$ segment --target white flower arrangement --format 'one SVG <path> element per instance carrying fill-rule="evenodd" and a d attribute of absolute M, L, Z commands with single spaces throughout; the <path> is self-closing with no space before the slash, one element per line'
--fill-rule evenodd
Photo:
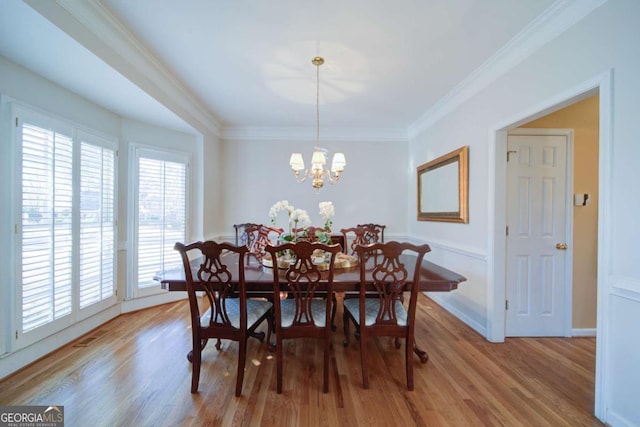
<path fill-rule="evenodd" d="M 332 202 L 329 201 L 319 202 L 319 212 L 324 222 L 324 226 L 325 230 L 330 230 L 332 223 L 331 219 L 334 215 L 335 211 Z"/>
<path fill-rule="evenodd" d="M 300 229 L 298 228 L 305 228 L 311 225 L 311 220 L 308 214 L 305 210 L 299 209 L 294 209 L 290 216 L 290 223 L 294 223 L 292 228 Z"/>
<path fill-rule="evenodd" d="M 283 200 L 275 203 L 270 209 L 269 214 L 272 224 L 275 225 L 277 216 L 280 211 L 285 210 L 288 212 L 288 215 L 290 218 L 294 210 L 293 206 L 289 204 L 287 200 Z"/>
<path fill-rule="evenodd" d="M 288 217 L 289 233 L 281 235 L 281 240 L 286 241 L 297 241 L 298 234 L 292 236 L 292 229 L 297 231 L 302 229 L 306 230 L 312 223 L 311 219 L 306 211 L 302 209 L 297 209 L 286 200 L 282 200 L 275 203 L 269 210 L 269 214 L 272 224 L 276 225 L 277 215 L 282 211 L 287 211 Z M 334 217 L 334 207 L 331 201 L 320 202 L 319 206 L 320 210 L 320 214 L 324 222 L 325 231 L 319 240 L 323 242 L 328 241 L 330 244 L 330 238 L 328 232 L 332 224 L 331 217 Z"/>

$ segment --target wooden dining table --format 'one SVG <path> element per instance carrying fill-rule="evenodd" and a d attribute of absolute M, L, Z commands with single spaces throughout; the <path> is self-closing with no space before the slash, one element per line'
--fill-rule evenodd
<path fill-rule="evenodd" d="M 465 277 L 457 273 L 424 259 L 421 265 L 419 278 L 416 282 L 421 292 L 449 292 L 457 289 L 459 283 L 466 281 Z M 245 279 L 247 292 L 256 295 L 268 295 L 273 292 L 273 272 L 272 267 L 264 267 L 255 257 L 246 258 L 245 267 Z M 358 291 L 360 284 L 360 266 L 355 266 L 334 269 L 333 288 L 334 292 L 341 292 Z M 154 279 L 160 282 L 161 288 L 170 291 L 186 291 L 186 282 L 184 268 L 181 267 L 164 271 L 157 274 Z M 412 278 L 416 260 L 414 256 L 402 254 L 399 261 L 404 264 L 409 275 L 407 280 L 409 284 L 406 290 L 410 291 L 410 283 L 414 282 Z M 414 350 L 423 364 L 429 360 L 427 353 L 416 345 Z M 366 272 L 371 271 L 374 263 L 374 259 L 369 259 L 365 265 Z M 193 259 L 192 264 L 192 271 L 197 272 L 200 263 L 199 259 Z M 227 254 L 224 262 L 228 264 L 237 263 L 237 259 L 233 259 Z M 194 285 L 197 291 L 199 282 L 198 278 L 194 276 Z M 280 268 L 279 273 L 283 275 L 286 270 Z M 326 278 L 329 272 L 322 273 Z"/>

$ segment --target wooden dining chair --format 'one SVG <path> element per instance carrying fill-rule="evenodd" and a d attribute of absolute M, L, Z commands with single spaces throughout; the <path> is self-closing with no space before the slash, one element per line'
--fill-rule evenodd
<path fill-rule="evenodd" d="M 366 225 L 360 225 L 355 227 L 344 228 L 340 230 L 343 236 L 346 248 L 345 249 L 345 253 L 355 254 L 355 248 L 359 245 L 366 245 L 380 241 L 380 230 L 372 226 Z"/>
<path fill-rule="evenodd" d="M 355 249 L 360 261 L 360 284 L 359 297 L 355 299 L 345 299 L 343 303 L 344 311 L 343 317 L 345 334 L 344 346 L 349 345 L 349 324 L 353 322 L 359 333 L 363 385 L 365 389 L 369 387 L 367 361 L 367 341 L 370 337 L 387 336 L 396 338 L 396 347 L 400 347 L 398 340 L 404 338 L 405 346 L 406 380 L 408 390 L 414 390 L 412 355 L 415 343 L 415 317 L 421 264 L 425 254 L 431 250 L 427 244 L 418 246 L 413 244 L 392 241 L 387 243 L 377 243 L 365 246 L 359 246 Z M 400 259 L 402 253 L 414 254 L 416 258 L 414 270 L 411 275 Z M 402 302 L 402 293 L 410 287 L 408 309 Z M 376 291 L 377 299 L 371 296 L 369 289 Z"/>
<path fill-rule="evenodd" d="M 269 322 L 268 332 L 272 331 L 272 303 L 265 300 L 247 298 L 243 261 L 249 249 L 245 246 L 235 246 L 229 243 L 219 243 L 210 241 L 188 244 L 176 243 L 174 249 L 180 252 L 183 263 L 190 309 L 192 336 L 192 350 L 187 357 L 192 364 L 191 394 L 198 390 L 202 353 L 209 339 L 217 338 L 216 349 L 221 350 L 221 339 L 236 340 L 239 344 L 235 396 L 241 396 L 246 358 L 248 336 L 253 336 L 263 341 L 264 332 L 256 333 L 258 326 L 265 320 Z M 196 290 L 203 291 L 208 307 L 204 313 L 199 305 Z"/>
<path fill-rule="evenodd" d="M 363 240 L 368 243 L 380 242 L 384 243 L 385 239 L 384 238 L 384 233 L 386 225 L 377 224 L 371 223 L 366 224 L 358 224 L 357 227 L 364 227 L 368 229 L 365 233 Z M 377 234 L 371 232 L 369 229 L 379 230 Z"/>
<path fill-rule="evenodd" d="M 252 224 L 245 229 L 246 233 L 249 235 L 248 240 L 251 244 L 248 244 L 249 252 L 246 261 L 249 262 L 249 257 L 254 257 L 260 264 L 264 255 L 266 246 L 272 244 L 277 244 L 279 238 L 284 231 L 283 229 L 264 225 L 262 224 Z"/>
<path fill-rule="evenodd" d="M 275 343 L 277 371 L 277 393 L 282 393 L 283 361 L 283 340 L 288 339 L 308 337 L 322 338 L 324 347 L 323 368 L 323 392 L 327 394 L 329 385 L 329 358 L 331 334 L 330 316 L 332 303 L 331 298 L 327 296 L 332 294 L 333 290 L 334 263 L 336 254 L 340 252 L 340 246 L 336 244 L 331 246 L 316 242 L 289 243 L 277 246 L 267 246 L 266 250 L 275 260 L 278 252 L 287 251 L 292 251 L 296 260 L 283 272 L 273 267 L 273 292 L 276 345 Z M 328 264 L 318 264 L 313 252 L 318 250 L 330 254 Z"/>
<path fill-rule="evenodd" d="M 353 255 L 355 254 L 355 248 L 360 245 L 366 245 L 379 242 L 381 241 L 382 234 L 386 226 L 374 224 L 362 224 L 355 227 L 345 228 L 340 230 L 343 236 L 345 248 L 344 252 Z M 343 299 L 358 298 L 358 293 L 349 291 L 343 294 Z M 335 329 L 335 319 L 336 305 L 334 305 L 332 316 L 332 325 L 334 331 Z"/>
<path fill-rule="evenodd" d="M 256 233 L 251 233 L 246 230 L 254 230 L 262 224 L 250 223 L 242 223 L 238 224 L 233 225 L 235 232 L 235 246 L 244 245 L 251 247 L 255 241 Z"/>

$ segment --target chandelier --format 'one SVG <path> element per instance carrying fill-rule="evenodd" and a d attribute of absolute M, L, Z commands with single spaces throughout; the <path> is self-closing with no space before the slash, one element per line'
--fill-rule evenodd
<path fill-rule="evenodd" d="M 316 66 L 316 78 L 317 82 L 316 99 L 316 141 L 311 161 L 311 168 L 306 170 L 305 169 L 304 161 L 301 153 L 292 153 L 290 159 L 290 165 L 298 182 L 302 183 L 309 177 L 312 181 L 312 185 L 316 190 L 320 190 L 324 185 L 325 178 L 329 183 L 334 184 L 338 181 L 343 171 L 346 164 L 344 153 L 336 153 L 334 154 L 330 170 L 325 168 L 326 162 L 327 150 L 319 146 L 320 123 L 319 116 L 319 68 L 324 62 L 323 57 L 314 57 L 311 62 Z"/>

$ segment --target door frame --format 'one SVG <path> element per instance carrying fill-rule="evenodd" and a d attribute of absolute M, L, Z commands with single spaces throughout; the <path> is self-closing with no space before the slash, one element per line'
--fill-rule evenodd
<path fill-rule="evenodd" d="M 607 351 L 609 336 L 608 326 L 610 317 L 609 304 L 611 260 L 611 196 L 612 122 L 613 100 L 613 69 L 609 69 L 604 72 L 565 90 L 498 123 L 489 129 L 488 136 L 488 207 L 487 312 L 487 339 L 492 342 L 503 342 L 505 338 L 505 315 L 504 311 L 505 291 L 505 245 L 504 232 L 506 225 L 506 155 L 507 131 L 565 107 L 595 94 L 599 92 L 599 169 L 598 186 L 599 190 L 598 217 L 597 276 L 597 308 L 595 386 L 594 415 L 601 420 L 605 419 L 606 413 L 607 368 L 610 357 Z"/>
<path fill-rule="evenodd" d="M 572 337 L 573 270 L 573 200 L 574 178 L 573 174 L 574 168 L 574 133 L 572 129 L 532 128 L 518 128 L 507 131 L 507 138 L 512 135 L 543 136 L 562 136 L 566 138 L 566 161 L 564 173 L 565 175 L 565 216 L 564 221 L 566 242 L 569 246 L 566 252 L 566 261 L 564 267 L 564 286 L 563 291 L 564 297 L 562 325 L 563 333 L 565 337 Z M 506 261 L 508 254 L 508 248 L 506 242 L 506 236 L 504 236 L 505 244 L 505 301 L 506 299 Z M 508 195 L 505 181 L 505 203 L 507 203 Z M 506 336 L 506 312 L 505 310 L 505 338 Z M 505 219 L 507 214 L 506 204 L 505 206 Z"/>

